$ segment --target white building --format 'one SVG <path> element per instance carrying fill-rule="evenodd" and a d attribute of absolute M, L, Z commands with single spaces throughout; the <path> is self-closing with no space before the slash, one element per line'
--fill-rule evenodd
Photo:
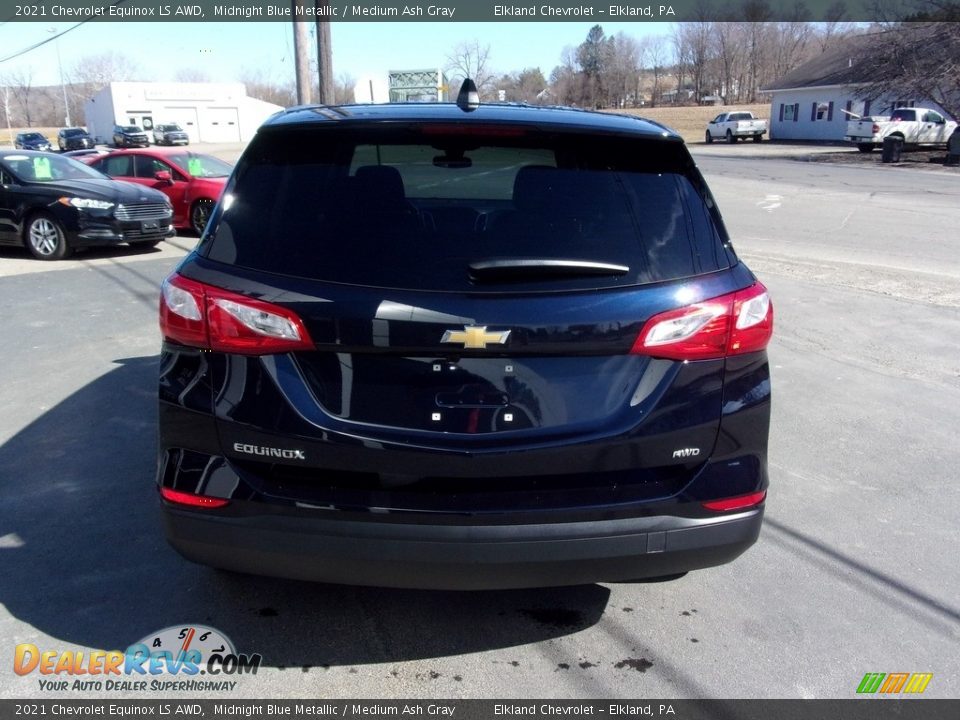
<path fill-rule="evenodd" d="M 887 97 L 868 99 L 857 96 L 856 87 L 863 79 L 858 70 L 856 58 L 858 41 L 854 38 L 800 66 L 777 81 L 760 90 L 771 95 L 770 139 L 778 140 L 843 141 L 850 112 L 862 116 L 888 115 L 897 107 L 927 107 L 943 113 L 943 109 L 936 103 L 921 97 Z"/>
<path fill-rule="evenodd" d="M 86 123 L 89 132 L 98 143 L 109 143 L 115 125 L 137 125 L 149 133 L 156 124 L 177 123 L 187 132 L 192 142 L 236 142 L 249 140 L 263 121 L 284 108 L 246 96 L 245 85 L 238 83 L 163 83 L 113 82 L 85 103 Z"/>

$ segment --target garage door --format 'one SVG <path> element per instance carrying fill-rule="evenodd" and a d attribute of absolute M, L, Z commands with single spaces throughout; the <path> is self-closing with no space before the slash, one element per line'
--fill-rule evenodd
<path fill-rule="evenodd" d="M 239 142 L 240 134 L 237 108 L 207 108 L 202 111 L 200 119 L 200 137 L 203 142 Z"/>
<path fill-rule="evenodd" d="M 195 143 L 200 141 L 200 130 L 198 119 L 197 108 L 193 107 L 167 107 L 155 117 L 155 123 L 176 123 L 187 132 L 191 143 Z"/>

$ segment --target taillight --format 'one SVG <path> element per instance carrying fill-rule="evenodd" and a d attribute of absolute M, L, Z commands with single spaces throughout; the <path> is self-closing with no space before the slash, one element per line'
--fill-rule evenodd
<path fill-rule="evenodd" d="M 197 282 L 174 273 L 162 283 L 160 305 L 160 328 L 165 339 L 194 347 L 243 354 L 272 354 L 312 348 L 313 344 L 301 319 L 293 312 L 285 308 Z"/>
<path fill-rule="evenodd" d="M 648 320 L 636 340 L 631 352 L 662 358 L 682 360 L 712 359 L 762 350 L 767 346 L 773 330 L 773 309 L 766 288 L 759 281 L 749 288 L 691 305 L 658 314 Z"/>
<path fill-rule="evenodd" d="M 172 503 L 194 507 L 215 508 L 223 507 L 230 503 L 228 499 L 213 497 L 178 491 L 164 487 L 160 490 L 162 499 Z"/>
<path fill-rule="evenodd" d="M 740 510 L 754 507 L 764 502 L 766 495 L 766 491 L 761 491 L 744 495 L 732 497 L 714 501 L 703 502 L 702 505 L 706 508 L 715 511 L 725 511 Z"/>
<path fill-rule="evenodd" d="M 876 123 L 872 125 L 872 133 L 877 135 L 880 131 L 880 126 Z"/>

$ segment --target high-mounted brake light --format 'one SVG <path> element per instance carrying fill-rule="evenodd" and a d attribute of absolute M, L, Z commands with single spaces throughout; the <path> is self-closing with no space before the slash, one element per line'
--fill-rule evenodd
<path fill-rule="evenodd" d="M 691 305 L 655 315 L 647 321 L 636 340 L 631 352 L 662 358 L 682 360 L 712 359 L 762 350 L 767 346 L 773 331 L 773 309 L 766 288 L 758 282 L 749 288 Z"/>
<path fill-rule="evenodd" d="M 160 305 L 160 327 L 164 338 L 189 346 L 242 354 L 273 354 L 313 348 L 313 344 L 301 319 L 293 312 L 285 308 L 191 280 L 174 273 L 165 280 L 162 286 Z"/>
<path fill-rule="evenodd" d="M 527 135 L 527 130 L 522 127 L 505 125 L 489 124 L 478 124 L 470 122 L 461 124 L 441 123 L 426 123 L 421 126 L 420 131 L 422 135 L 439 135 L 443 136 L 456 135 L 462 135 L 492 137 L 519 137 Z"/>
<path fill-rule="evenodd" d="M 165 487 L 160 490 L 162 499 L 172 503 L 194 507 L 213 508 L 217 508 L 225 506 L 230 503 L 228 499 L 213 497 L 178 491 Z"/>

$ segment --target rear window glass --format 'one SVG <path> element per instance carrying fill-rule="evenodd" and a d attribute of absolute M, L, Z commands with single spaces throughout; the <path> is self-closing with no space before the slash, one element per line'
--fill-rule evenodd
<path fill-rule="evenodd" d="M 220 178 L 229 176 L 233 169 L 231 165 L 212 156 L 191 154 L 170 155 L 168 159 L 181 170 L 194 177 L 209 178 Z"/>
<path fill-rule="evenodd" d="M 916 121 L 916 110 L 895 110 L 891 116 L 891 119 L 895 120 L 908 121 Z"/>
<path fill-rule="evenodd" d="M 504 278 L 493 284 L 471 272 L 471 264 L 515 259 L 568 260 L 625 266 L 629 270 L 607 275 L 561 276 L 526 272 L 509 280 L 511 288 L 590 288 L 666 281 L 718 270 L 730 265 L 713 218 L 699 190 L 699 176 L 690 176 L 682 146 L 666 142 L 519 131 L 472 135 L 411 129 L 348 131 L 337 130 L 262 132 L 246 153 L 226 193 L 223 213 L 201 250 L 209 259 L 264 271 L 343 283 L 414 289 L 473 291 L 503 290 Z"/>

